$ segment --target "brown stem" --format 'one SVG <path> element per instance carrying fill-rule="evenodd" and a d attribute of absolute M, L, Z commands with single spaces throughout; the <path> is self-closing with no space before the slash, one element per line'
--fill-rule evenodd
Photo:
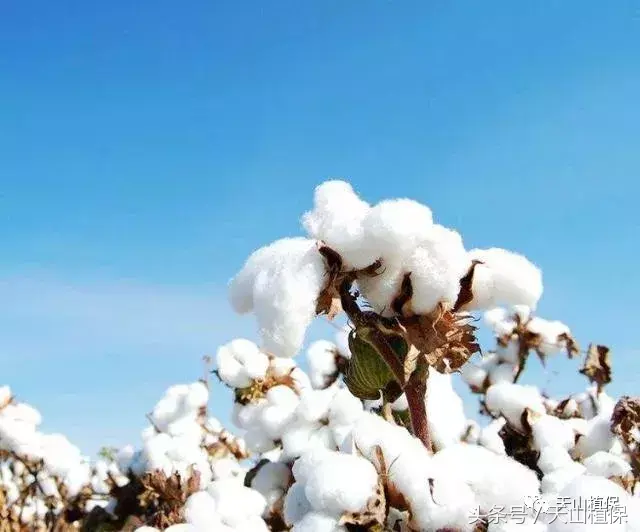
<path fill-rule="evenodd" d="M 412 429 L 413 434 L 420 440 L 429 452 L 433 452 L 433 448 L 428 425 L 428 419 L 425 402 L 427 390 L 426 382 L 421 379 L 411 377 L 404 390 L 407 399 Z"/>
<path fill-rule="evenodd" d="M 405 378 L 404 367 L 387 341 L 384 335 L 373 321 L 371 315 L 362 311 L 350 291 L 353 279 L 346 278 L 342 283 L 340 287 L 341 304 L 345 312 L 356 328 L 365 326 L 368 330 L 368 338 L 375 344 L 376 348 L 392 372 L 396 380 L 405 393 L 408 401 L 412 433 L 421 441 L 428 451 L 432 453 L 432 446 L 428 426 L 427 414 L 425 404 L 427 371 L 415 371 L 407 382 Z"/>

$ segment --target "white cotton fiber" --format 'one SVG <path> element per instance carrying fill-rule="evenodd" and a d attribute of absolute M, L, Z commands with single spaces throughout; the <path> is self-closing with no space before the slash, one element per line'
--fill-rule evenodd
<path fill-rule="evenodd" d="M 404 263 L 403 272 L 411 272 L 411 277 L 413 292 L 411 307 L 415 314 L 428 314 L 435 310 L 439 303 L 448 308 L 452 308 L 456 301 L 460 290 L 460 280 L 466 273 L 471 265 L 463 244 L 461 236 L 455 231 L 439 225 L 433 225 L 421 241 L 419 246 L 415 248 Z"/>
<path fill-rule="evenodd" d="M 283 517 L 286 524 L 290 526 L 299 521 L 308 513 L 312 510 L 311 505 L 306 497 L 304 484 L 300 482 L 296 482 L 292 484 L 287 492 L 284 502 L 283 511 Z"/>
<path fill-rule="evenodd" d="M 370 245 L 364 234 L 363 222 L 370 209 L 369 204 L 361 200 L 354 191 L 350 184 L 343 181 L 335 180 L 325 182 L 316 188 L 314 196 L 314 209 L 304 214 L 302 218 L 302 224 L 310 237 L 322 241 L 341 256 L 345 269 L 363 269 L 376 261 L 379 257 L 377 249 Z"/>
<path fill-rule="evenodd" d="M 435 446 L 439 449 L 458 443 L 466 431 L 467 423 L 463 402 L 459 395 L 454 391 L 451 380 L 451 375 L 441 373 L 431 368 L 428 376 L 426 400 L 426 405 L 429 429 Z"/>
<path fill-rule="evenodd" d="M 619 456 L 617 456 L 608 452 L 598 451 L 584 460 L 583 463 L 590 475 L 601 476 L 607 478 L 614 476 L 626 476 L 631 470 L 631 466 L 626 460 Z"/>
<path fill-rule="evenodd" d="M 363 223 L 365 236 L 369 245 L 378 251 L 383 258 L 383 264 L 398 264 L 426 239 L 433 224 L 432 212 L 429 208 L 415 201 L 408 199 L 383 200 L 369 211 Z"/>
<path fill-rule="evenodd" d="M 216 355 L 216 364 L 218 375 L 225 383 L 234 388 L 244 388 L 252 383 L 255 379 L 262 379 L 266 375 L 269 364 L 269 357 L 259 349 L 257 345 L 250 341 L 243 338 L 238 338 L 218 348 Z"/>
<path fill-rule="evenodd" d="M 293 357 L 298 353 L 304 341 L 306 331 L 316 314 L 317 299 L 326 280 L 325 262 L 318 249 L 315 241 L 303 239 L 285 239 L 272 244 L 278 251 L 271 263 L 259 272 L 255 279 L 253 295 L 254 299 L 254 312 L 257 319 L 264 349 L 276 356 Z"/>
<path fill-rule="evenodd" d="M 307 359 L 309 366 L 309 373 L 312 386 L 317 389 L 325 388 L 329 382 L 331 377 L 336 373 L 337 369 L 336 363 L 337 347 L 332 343 L 324 340 L 320 340 L 311 344 L 307 351 Z"/>
<path fill-rule="evenodd" d="M 551 415 L 544 415 L 532 421 L 532 431 L 534 446 L 535 450 L 540 450 L 548 446 L 559 447 L 568 451 L 573 448 L 575 441 L 575 432 L 571 424 L 563 420 Z"/>
<path fill-rule="evenodd" d="M 403 272 L 400 266 L 394 265 L 389 263 L 384 265 L 379 274 L 371 277 L 362 277 L 358 279 L 357 284 L 359 289 L 373 310 L 384 316 L 389 316 L 393 315 L 392 303 L 400 291 L 403 278 Z"/>
<path fill-rule="evenodd" d="M 526 407 L 534 413 L 542 415 L 546 413 L 546 409 L 541 395 L 536 387 L 532 386 L 507 383 L 500 383 L 489 387 L 486 393 L 485 400 L 486 405 L 490 412 L 495 415 L 503 415 L 511 425 L 520 430 L 524 430 L 520 419 Z"/>
<path fill-rule="evenodd" d="M 346 530 L 344 526 L 339 525 L 338 520 L 333 517 L 317 512 L 310 512 L 294 525 L 291 532 L 345 532 Z"/>
<path fill-rule="evenodd" d="M 336 452 L 328 452 L 316 467 L 309 471 L 305 484 L 305 494 L 312 507 L 316 510 L 338 518 L 345 512 L 356 512 L 364 509 L 368 500 L 375 494 L 378 478 L 376 469 L 368 460 L 354 455 L 343 454 Z"/>
<path fill-rule="evenodd" d="M 555 354 L 566 347 L 566 341 L 561 339 L 561 335 L 570 335 L 570 329 L 563 323 L 559 321 L 550 321 L 537 317 L 533 317 L 527 324 L 527 330 L 531 333 L 539 336 L 540 340 L 539 351 L 546 355 L 550 355 Z"/>
<path fill-rule="evenodd" d="M 474 249 L 469 252 L 469 259 L 481 262 L 475 266 L 472 284 L 473 301 L 464 307 L 469 310 L 475 310 L 491 308 L 502 304 L 507 305 L 524 305 L 534 310 L 543 292 L 542 275 L 540 269 L 523 256 L 500 248 L 491 248 L 489 249 Z"/>
<path fill-rule="evenodd" d="M 493 420 L 485 427 L 481 429 L 478 439 L 478 444 L 500 455 L 506 455 L 506 452 L 504 442 L 499 433 L 506 423 L 505 418 L 501 417 L 500 418 Z"/>

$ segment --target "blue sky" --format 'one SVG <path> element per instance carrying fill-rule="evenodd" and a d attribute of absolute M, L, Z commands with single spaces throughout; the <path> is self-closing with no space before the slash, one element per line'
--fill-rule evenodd
<path fill-rule="evenodd" d="M 0 379 L 43 412 L 46 430 L 63 431 L 90 453 L 103 444 L 135 443 L 147 412 L 167 385 L 200 377 L 200 355 L 214 353 L 217 345 L 240 335 L 255 338 L 253 320 L 232 315 L 226 301 L 226 283 L 253 249 L 280 237 L 300 234 L 299 216 L 311 206 L 313 187 L 329 177 L 344 177 L 371 203 L 386 197 L 411 197 L 431 206 L 439 222 L 459 229 L 468 247 L 500 246 L 523 252 L 543 269 L 546 283 L 539 314 L 567 322 L 583 344 L 599 341 L 614 348 L 614 394 L 637 392 L 640 352 L 635 316 L 640 290 L 637 278 L 640 114 L 640 3 L 627 1 L 466 2 L 373 0 L 176 2 L 24 2 L 2 2 L 0 18 Z M 548 376 L 555 391 L 583 386 L 572 365 L 557 361 Z M 211 408 L 224 419 L 229 395 L 216 391 Z M 314 339 L 332 331 L 320 322 L 309 334 Z M 534 367 L 531 378 L 544 378 Z"/>

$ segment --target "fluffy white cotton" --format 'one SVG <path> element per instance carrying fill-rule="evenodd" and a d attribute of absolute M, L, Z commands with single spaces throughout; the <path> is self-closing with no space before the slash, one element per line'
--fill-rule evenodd
<path fill-rule="evenodd" d="M 307 514 L 298 522 L 292 527 L 292 532 L 345 532 L 346 528 L 340 525 L 337 519 L 322 513 L 316 512 L 311 512 Z"/>
<path fill-rule="evenodd" d="M 533 440 L 535 449 L 540 450 L 545 447 L 551 446 L 563 448 L 568 451 L 573 448 L 575 441 L 575 431 L 571 424 L 554 416 L 548 415 L 544 415 L 540 417 L 533 416 L 532 429 Z"/>
<path fill-rule="evenodd" d="M 479 261 L 474 270 L 472 285 L 473 301 L 464 308 L 470 309 L 487 309 L 501 305 L 524 305 L 534 310 L 542 294 L 543 288 L 541 271 L 524 256 L 498 248 L 474 249 L 469 252 L 469 260 Z"/>
<path fill-rule="evenodd" d="M 326 272 L 324 258 L 319 253 L 316 241 L 303 238 L 284 238 L 258 250 L 251 255 L 239 273 L 230 282 L 230 299 L 236 311 L 243 313 L 253 310 L 258 322 L 264 349 L 277 356 L 292 357 L 298 352 L 304 340 L 306 330 L 315 316 L 317 298 L 326 280 Z"/>
<path fill-rule="evenodd" d="M 576 457 L 586 458 L 599 451 L 610 451 L 615 442 L 615 437 L 611 431 L 610 426 L 610 414 L 600 414 L 588 421 L 584 434 L 580 434 L 576 442 L 574 452 Z"/>
<path fill-rule="evenodd" d="M 506 455 L 506 452 L 503 439 L 498 435 L 506 423 L 505 418 L 501 417 L 500 418 L 493 420 L 485 427 L 481 429 L 478 439 L 478 444 L 500 455 Z"/>
<path fill-rule="evenodd" d="M 321 389 L 330 384 L 337 371 L 336 359 L 337 353 L 337 347 L 332 343 L 324 340 L 320 340 L 311 344 L 307 352 L 307 359 L 309 366 L 309 373 L 312 386 L 317 389 Z"/>
<path fill-rule="evenodd" d="M 496 416 L 503 415 L 511 425 L 520 430 L 523 430 L 521 417 L 525 409 L 528 409 L 535 413 L 542 415 L 546 413 L 546 411 L 542 397 L 537 388 L 532 386 L 507 383 L 500 383 L 489 387 L 486 393 L 485 400 L 487 408 Z"/>
<path fill-rule="evenodd" d="M 629 463 L 621 457 L 604 451 L 598 451 L 587 458 L 582 462 L 589 474 L 608 478 L 614 476 L 625 476 L 631 471 L 631 467 Z"/>
<path fill-rule="evenodd" d="M 298 353 L 304 341 L 306 331 L 316 314 L 316 302 L 326 280 L 325 262 L 319 252 L 315 241 L 303 239 L 287 239 L 271 244 L 277 247 L 278 252 L 271 263 L 256 275 L 253 294 L 255 315 L 257 319 L 264 349 L 276 356 L 293 357 Z"/>
<path fill-rule="evenodd" d="M 533 317 L 527 324 L 527 330 L 531 333 L 537 335 L 540 339 L 540 344 L 537 350 L 546 355 L 553 355 L 566 347 L 566 342 L 563 338 L 563 335 L 570 335 L 570 329 L 563 323 L 559 321 L 550 321 L 537 317 Z"/>
<path fill-rule="evenodd" d="M 439 449 L 458 443 L 466 431 L 467 421 L 462 400 L 458 394 L 454 391 L 451 380 L 451 375 L 441 373 L 432 368 L 430 369 L 427 385 L 426 405 L 430 432 L 434 445 Z"/>
<path fill-rule="evenodd" d="M 401 267 L 391 264 L 385 264 L 380 273 L 374 276 L 359 278 L 357 282 L 358 287 L 370 305 L 372 309 L 384 316 L 389 316 L 393 315 L 392 303 L 398 294 L 400 290 L 403 278 L 403 271 Z"/>
<path fill-rule="evenodd" d="M 376 469 L 368 460 L 354 455 L 342 454 L 337 452 L 327 451 L 313 467 L 309 467 L 304 479 L 296 480 L 304 482 L 306 498 L 313 509 L 337 518 L 346 512 L 356 512 L 364 509 L 368 500 L 375 494 L 378 478 Z M 305 460 L 304 455 L 301 460 Z"/>
<path fill-rule="evenodd" d="M 434 311 L 440 303 L 446 308 L 452 308 L 457 299 L 460 289 L 460 280 L 467 272 L 470 266 L 470 261 L 463 245 L 462 238 L 457 232 L 439 225 L 433 225 L 422 240 L 419 246 L 415 248 L 404 264 L 403 271 L 411 274 L 413 292 L 411 307 L 415 314 L 427 314 Z"/>
<path fill-rule="evenodd" d="M 380 252 L 385 264 L 398 264 L 426 239 L 433 224 L 432 212 L 429 208 L 415 201 L 408 199 L 383 200 L 370 209 L 363 223 L 364 227 L 365 237 L 371 246 Z"/>
<path fill-rule="evenodd" d="M 260 350 L 256 344 L 248 340 L 239 338 L 232 341 L 220 347 L 217 352 L 216 357 L 217 372 L 221 380 L 232 387 L 241 388 L 249 386 L 254 380 L 264 378 L 269 366 L 269 359 L 267 355 Z"/>
<path fill-rule="evenodd" d="M 337 180 L 332 180 L 321 184 L 316 188 L 314 196 L 314 209 L 304 214 L 302 218 L 302 224 L 310 237 L 322 241 L 341 256 L 344 266 L 349 269 L 363 269 L 376 261 L 379 257 L 378 251 L 365 236 L 363 222 L 370 209 L 369 204 L 361 200 L 354 191 L 350 184 Z"/>

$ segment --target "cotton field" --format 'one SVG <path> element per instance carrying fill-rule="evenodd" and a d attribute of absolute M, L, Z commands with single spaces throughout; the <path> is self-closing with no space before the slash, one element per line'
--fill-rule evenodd
<path fill-rule="evenodd" d="M 163 392 L 147 416 L 141 411 L 142 445 L 125 447 L 92 462 L 63 435 L 42 433 L 40 413 L 7 384 L 0 389 L 0 532 L 43 530 L 243 532 L 448 531 L 640 531 L 640 397 L 611 397 L 607 392 L 615 360 L 603 339 L 575 339 L 568 325 L 535 313 L 543 291 L 543 272 L 522 254 L 497 248 L 465 249 L 462 234 L 437 223 L 429 207 L 407 198 L 387 199 L 371 205 L 345 181 L 327 181 L 316 188 L 311 207 L 300 219 L 307 236 L 283 238 L 252 252 L 229 283 L 230 311 L 255 317 L 255 338 L 232 338 L 218 348 L 207 375 L 201 378 L 194 359 L 194 383 L 178 383 Z M 536 386 L 520 384 L 529 360 L 537 357 L 550 365 L 557 356 L 569 357 L 584 378 L 584 388 L 566 397 L 549 397 Z M 233 427 L 223 427 L 208 407 L 213 388 L 230 388 Z M 335 337 L 307 344 L 307 329 L 316 318 L 337 322 Z M 466 405 L 452 387 L 452 378 L 462 379 L 479 401 Z M 493 344 L 480 346 L 476 336 L 480 326 L 492 331 Z M 472 415 L 481 406 L 482 423 Z"/>

